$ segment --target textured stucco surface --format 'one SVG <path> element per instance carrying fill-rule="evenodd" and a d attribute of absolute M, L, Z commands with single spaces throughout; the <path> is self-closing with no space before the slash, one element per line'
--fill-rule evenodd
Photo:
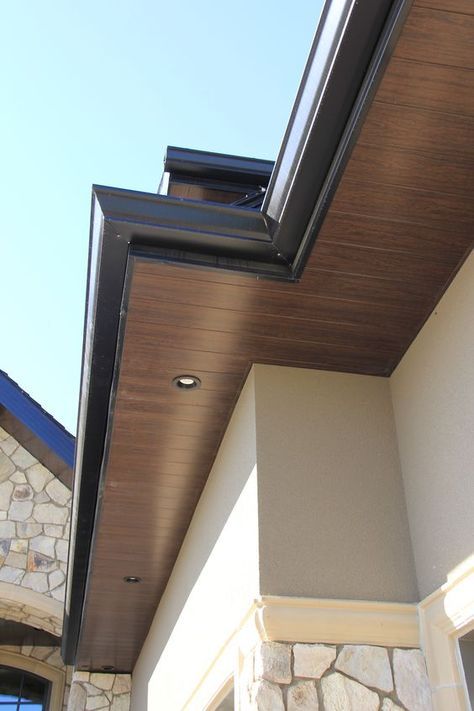
<path fill-rule="evenodd" d="M 226 641 L 258 592 L 258 567 L 255 426 L 253 379 L 252 374 L 245 385 L 195 513 L 170 579 L 133 672 L 132 711 L 153 711 L 157 709 L 181 709 L 220 649 Z"/>
<path fill-rule="evenodd" d="M 474 255 L 471 255 L 462 268 L 415 340 L 390 379 L 412 543 L 421 598 L 428 595 L 445 582 L 447 574 L 472 553 L 474 548 L 474 519 L 473 512 L 474 488 Z"/>
<path fill-rule="evenodd" d="M 260 585 L 262 594 L 410 602 L 417 600 L 417 590 L 388 379 L 384 378 L 282 367 L 256 365 L 255 369 L 260 551 Z"/>

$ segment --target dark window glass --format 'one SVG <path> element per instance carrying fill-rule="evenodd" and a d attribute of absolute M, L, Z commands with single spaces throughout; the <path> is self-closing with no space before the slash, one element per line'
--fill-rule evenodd
<path fill-rule="evenodd" d="M 47 711 L 48 706 L 49 686 L 49 682 L 35 675 L 24 672 L 20 670 L 4 666 L 0 666 L 0 711 Z"/>

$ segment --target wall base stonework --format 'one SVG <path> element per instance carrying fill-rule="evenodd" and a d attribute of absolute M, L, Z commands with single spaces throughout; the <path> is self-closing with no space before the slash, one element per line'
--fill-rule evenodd
<path fill-rule="evenodd" d="M 85 672 L 74 672 L 69 697 L 67 711 L 129 711 L 130 707 L 131 687 L 131 676 L 127 674 L 93 673 Z"/>
<path fill-rule="evenodd" d="M 261 642 L 244 661 L 237 685 L 237 709 L 243 711 L 431 711 L 431 693 L 422 652 L 418 649 L 396 649 L 367 645 L 340 645 Z"/>

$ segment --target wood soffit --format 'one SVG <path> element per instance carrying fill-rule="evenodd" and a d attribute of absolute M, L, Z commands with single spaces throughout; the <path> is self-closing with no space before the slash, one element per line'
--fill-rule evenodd
<path fill-rule="evenodd" d="M 419 0 L 414 3 L 299 284 L 273 282 L 248 276 L 169 265 L 133 258 L 128 309 L 105 484 L 76 666 L 96 670 L 107 664 L 125 672 L 132 669 L 172 569 L 199 496 L 249 368 L 254 362 L 386 376 L 391 374 L 473 246 L 474 198 L 474 60 L 472 49 L 474 10 L 469 0 Z M 171 386 L 173 376 L 189 372 L 201 377 L 202 388 L 184 393 Z M 125 586 L 122 578 L 128 574 L 143 577 L 142 584 Z"/>

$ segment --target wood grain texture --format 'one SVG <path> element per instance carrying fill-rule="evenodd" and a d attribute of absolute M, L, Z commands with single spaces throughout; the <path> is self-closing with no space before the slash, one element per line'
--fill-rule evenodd
<path fill-rule="evenodd" d="M 457 271 L 473 242 L 474 209 L 473 54 L 474 21 L 464 0 L 416 0 L 322 228 L 301 281 L 297 284 L 280 283 L 237 274 L 167 265 L 135 260 L 107 472 L 79 654 L 78 665 L 96 669 L 108 664 L 126 672 L 132 669 L 162 594 L 239 393 L 253 362 L 389 376 Z M 173 376 L 189 372 L 200 376 L 203 387 L 193 392 L 181 392 L 171 386 Z M 126 586 L 122 580 L 126 574 L 144 577 L 141 586 Z"/>

